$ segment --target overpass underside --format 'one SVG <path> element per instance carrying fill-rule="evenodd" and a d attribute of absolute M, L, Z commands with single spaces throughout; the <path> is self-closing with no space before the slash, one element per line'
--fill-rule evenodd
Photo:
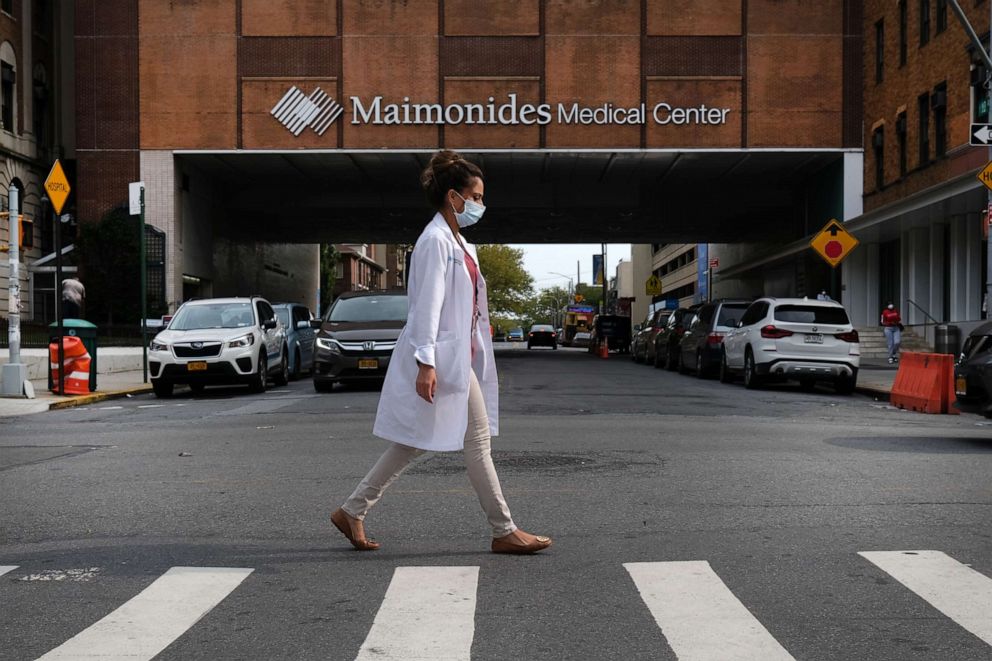
<path fill-rule="evenodd" d="M 466 234 L 477 243 L 665 243 L 686 242 L 741 243 L 789 241 L 808 232 L 810 197 L 841 196 L 843 150 L 545 151 L 494 150 L 464 153 L 485 171 L 487 220 Z M 177 167 L 193 184 L 205 177 L 218 197 L 216 231 L 233 240 L 288 243 L 398 243 L 414 241 L 430 215 L 419 187 L 419 175 L 431 157 L 431 151 L 331 151 L 301 150 L 274 152 L 176 152 Z"/>

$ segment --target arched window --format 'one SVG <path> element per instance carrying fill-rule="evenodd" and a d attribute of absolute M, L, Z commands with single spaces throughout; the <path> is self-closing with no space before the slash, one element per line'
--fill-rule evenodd
<path fill-rule="evenodd" d="M 16 115 L 15 107 L 16 56 L 11 43 L 5 41 L 0 46 L 0 124 L 5 131 L 15 132 L 14 124 Z"/>

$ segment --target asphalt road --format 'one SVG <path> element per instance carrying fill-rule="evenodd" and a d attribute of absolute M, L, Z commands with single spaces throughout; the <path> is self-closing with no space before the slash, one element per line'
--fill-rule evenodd
<path fill-rule="evenodd" d="M 369 434 L 379 392 L 374 388 L 344 388 L 319 396 L 306 380 L 256 396 L 232 387 L 160 401 L 148 396 L 0 421 L 0 659 L 34 659 L 59 648 L 63 658 L 113 658 L 108 652 L 156 659 L 378 659 L 457 658 L 490 659 L 763 659 L 975 661 L 992 657 L 992 425 L 972 416 L 926 416 L 894 410 L 871 399 L 784 386 L 755 391 L 655 370 L 616 356 L 604 361 L 575 350 L 534 350 L 499 346 L 502 428 L 493 453 L 514 518 L 521 528 L 556 539 L 550 552 L 529 558 L 488 554 L 488 529 L 457 454 L 428 455 L 404 474 L 366 521 L 370 533 L 385 545 L 379 553 L 355 553 L 328 522 L 328 513 L 343 500 L 386 445 Z"/>

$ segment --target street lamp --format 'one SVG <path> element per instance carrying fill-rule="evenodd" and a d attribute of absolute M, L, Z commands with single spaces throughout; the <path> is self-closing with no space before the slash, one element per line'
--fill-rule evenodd
<path fill-rule="evenodd" d="M 569 286 L 570 296 L 573 297 L 572 300 L 574 300 L 574 295 L 576 293 L 574 287 L 574 282 L 573 278 L 569 275 L 564 274 L 556 272 L 547 272 L 551 275 L 559 276 L 565 278 L 569 281 Z M 561 325 L 561 310 L 559 310 L 559 322 L 556 327 Z M 568 302 L 566 300 L 566 305 Z"/>

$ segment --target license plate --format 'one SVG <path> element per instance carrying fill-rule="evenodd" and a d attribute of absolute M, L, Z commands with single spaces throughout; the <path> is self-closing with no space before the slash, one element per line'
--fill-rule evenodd
<path fill-rule="evenodd" d="M 187 363 L 187 371 L 191 372 L 198 371 L 206 371 L 208 368 L 208 363 L 204 361 L 196 361 Z"/>
<path fill-rule="evenodd" d="M 806 334 L 804 337 L 804 343 L 809 344 L 823 344 L 823 334 Z"/>
<path fill-rule="evenodd" d="M 957 395 L 967 395 L 967 385 L 965 377 L 958 377 L 956 380 L 956 385 L 955 389 Z"/>
<path fill-rule="evenodd" d="M 358 369 L 378 369 L 378 359 L 359 359 L 358 364 Z"/>

